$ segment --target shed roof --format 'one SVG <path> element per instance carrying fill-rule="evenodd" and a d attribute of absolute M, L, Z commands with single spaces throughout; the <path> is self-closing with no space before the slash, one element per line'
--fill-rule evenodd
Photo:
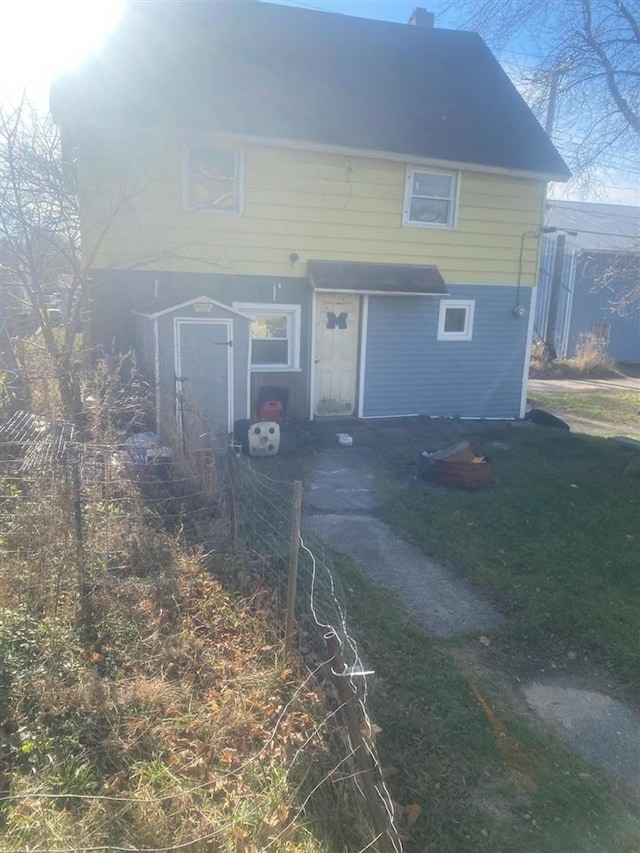
<path fill-rule="evenodd" d="M 214 308 L 224 313 L 229 314 L 248 321 L 250 318 L 230 306 L 219 302 L 207 296 L 203 296 L 186 299 L 182 296 L 173 295 L 159 299 L 135 309 L 133 313 L 150 319 L 154 319 L 160 316 L 173 313 L 186 308 L 194 307 L 197 313 L 202 313 L 206 317 Z"/>
<path fill-rule="evenodd" d="M 132 3 L 101 55 L 53 85 L 51 102 L 55 119 L 62 124 L 155 125 L 299 141 L 530 172 L 566 179 L 570 171 L 484 41 L 475 33 L 385 22 L 262 2 L 202 2 L 167 0 L 162 3 Z"/>

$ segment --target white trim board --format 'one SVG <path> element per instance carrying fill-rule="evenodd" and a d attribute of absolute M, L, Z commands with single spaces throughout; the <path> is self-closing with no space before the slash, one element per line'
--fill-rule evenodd
<path fill-rule="evenodd" d="M 527 339 L 525 349 L 522 382 L 520 408 L 520 419 L 524 418 L 526 411 L 526 404 L 531 353 L 533 341 L 533 330 L 535 319 L 535 315 L 538 287 L 532 287 L 529 303 L 529 315 L 527 327 Z"/>
<path fill-rule="evenodd" d="M 423 293 L 395 291 L 377 290 L 347 289 L 343 288 L 338 289 L 332 288 L 313 288 L 315 293 L 335 293 L 352 294 L 366 296 L 402 296 L 440 298 L 447 298 L 451 295 L 447 293 Z"/>
<path fill-rule="evenodd" d="M 453 421 L 454 419 L 451 416 L 428 415 L 416 413 L 407 413 L 409 414 L 386 415 L 364 415 L 363 420 L 389 419 L 412 418 L 420 417 L 426 420 L 446 420 Z M 455 420 L 475 421 L 479 422 L 484 421 L 507 422 L 512 422 L 518 420 L 518 418 L 509 416 L 501 417 L 461 416 L 455 418 Z"/>
<path fill-rule="evenodd" d="M 359 358 L 360 362 L 359 366 L 358 399 L 357 411 L 359 419 L 363 417 L 365 384 L 366 376 L 366 362 L 368 323 L 369 295 L 365 294 L 362 298 L 361 325 L 360 329 L 359 352 Z"/>
<path fill-rule="evenodd" d="M 386 160 L 437 168 L 519 177 L 532 180 L 565 182 L 569 178 L 553 173 L 547 173 L 447 160 L 374 149 L 364 149 L 326 144 L 300 140 L 294 140 L 275 137 L 262 137 L 248 134 L 214 133 L 207 134 L 213 140 L 228 144 L 248 145 L 258 147 L 279 148 L 340 155 L 347 157 L 357 157 Z M 183 135 L 189 132 L 184 128 Z"/>
<path fill-rule="evenodd" d="M 194 298 L 151 313 L 145 311 L 143 306 L 137 309 L 133 309 L 132 313 L 149 319 L 155 319 L 159 317 L 198 303 L 205 303 L 209 304 L 213 307 L 219 308 L 244 319 L 251 319 L 246 315 L 241 313 L 231 306 L 220 302 L 206 296 Z M 200 319 L 204 320 L 213 318 L 192 318 L 195 319 Z M 179 318 L 182 319 L 192 319 L 190 318 Z"/>
<path fill-rule="evenodd" d="M 315 295 L 312 291 L 311 302 L 311 326 L 309 362 L 309 380 L 308 384 L 309 394 L 309 420 L 313 422 L 315 415 L 315 411 L 316 359 L 316 323 L 317 315 L 316 310 L 317 300 Z"/>
<path fill-rule="evenodd" d="M 160 381 L 161 370 L 158 320 L 157 318 L 152 320 L 152 325 L 154 341 L 154 365 L 155 403 L 156 425 L 156 432 L 160 434 L 161 424 L 161 404 Z M 175 379 L 174 384 L 175 387 Z"/>

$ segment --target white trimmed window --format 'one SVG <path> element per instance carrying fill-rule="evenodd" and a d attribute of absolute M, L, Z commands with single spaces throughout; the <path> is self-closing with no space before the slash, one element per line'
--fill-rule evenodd
<path fill-rule="evenodd" d="M 300 338 L 301 310 L 299 305 L 287 305 L 244 303 L 233 303 L 233 308 L 251 318 L 251 369 L 257 372 L 298 370 L 300 366 Z"/>
<path fill-rule="evenodd" d="M 472 340 L 475 302 L 474 300 L 441 300 L 439 312 L 437 340 L 468 341 Z"/>
<path fill-rule="evenodd" d="M 458 176 L 456 172 L 449 172 L 407 169 L 403 215 L 403 225 L 442 228 L 454 228 L 456 219 Z"/>
<path fill-rule="evenodd" d="M 240 149 L 211 143 L 193 141 L 184 146 L 184 203 L 186 208 L 198 211 L 237 214 L 242 213 L 242 154 Z"/>

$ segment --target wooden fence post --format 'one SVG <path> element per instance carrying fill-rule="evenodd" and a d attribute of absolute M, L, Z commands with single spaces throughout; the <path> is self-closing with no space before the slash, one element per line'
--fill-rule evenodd
<path fill-rule="evenodd" d="M 377 770 L 361 728 L 361 716 L 357 709 L 356 696 L 349 683 L 349 678 L 341 675 L 345 670 L 345 664 L 341 652 L 339 640 L 333 631 L 325 636 L 328 651 L 332 658 L 330 664 L 333 676 L 359 773 L 358 778 L 365 797 L 370 818 L 377 839 L 371 848 L 378 853 L 397 853 L 397 848 L 388 832 L 390 824 L 386 810 L 375 785 Z"/>
<path fill-rule="evenodd" d="M 285 633 L 285 654 L 289 654 L 292 644 L 294 629 L 294 623 L 297 583 L 301 522 L 302 494 L 302 481 L 295 481 L 293 485 L 293 500 L 289 560 L 289 575 L 287 597 L 287 607 Z"/>

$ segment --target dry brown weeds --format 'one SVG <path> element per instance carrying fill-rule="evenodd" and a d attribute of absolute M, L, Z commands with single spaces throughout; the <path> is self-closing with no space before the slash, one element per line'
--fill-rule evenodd
<path fill-rule="evenodd" d="M 569 359 L 553 358 L 547 347 L 542 343 L 536 343 L 532 348 L 530 366 L 530 378 L 545 379 L 571 379 L 604 378 L 616 377 L 621 375 L 614 360 L 609 357 L 603 348 L 587 338 L 581 341 L 576 348 L 576 355 Z"/>

